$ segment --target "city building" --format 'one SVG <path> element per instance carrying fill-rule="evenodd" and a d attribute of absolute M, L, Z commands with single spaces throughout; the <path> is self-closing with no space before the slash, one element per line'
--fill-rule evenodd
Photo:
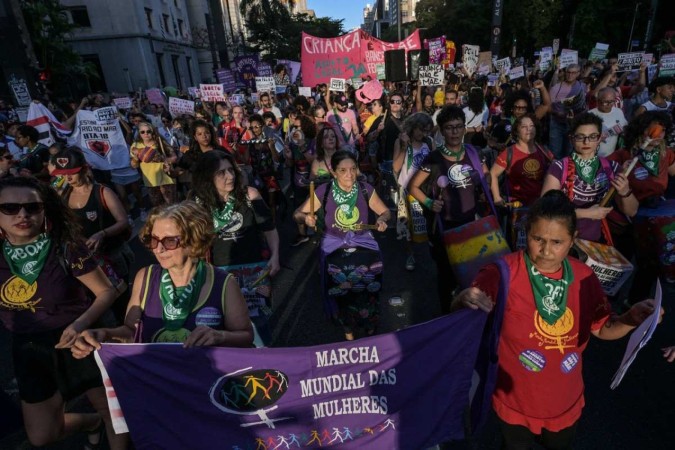
<path fill-rule="evenodd" d="M 367 4 L 363 11 L 364 22 L 361 27 L 362 30 L 376 37 L 381 37 L 381 33 L 390 26 L 391 19 L 390 6 L 390 0 L 375 0 L 373 4 Z"/>

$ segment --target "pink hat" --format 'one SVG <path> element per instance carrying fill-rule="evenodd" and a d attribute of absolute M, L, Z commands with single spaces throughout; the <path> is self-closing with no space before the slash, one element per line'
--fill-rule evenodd
<path fill-rule="evenodd" d="M 361 88 L 356 91 L 356 95 L 357 99 L 363 103 L 369 103 L 375 100 L 380 99 L 383 93 L 383 88 L 378 80 L 372 80 L 365 83 Z"/>

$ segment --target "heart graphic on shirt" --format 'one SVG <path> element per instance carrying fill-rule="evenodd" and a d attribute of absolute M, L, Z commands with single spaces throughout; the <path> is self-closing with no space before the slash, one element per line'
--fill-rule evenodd
<path fill-rule="evenodd" d="M 106 157 L 111 148 L 110 143 L 103 141 L 88 141 L 88 148 L 95 153 L 102 157 Z"/>

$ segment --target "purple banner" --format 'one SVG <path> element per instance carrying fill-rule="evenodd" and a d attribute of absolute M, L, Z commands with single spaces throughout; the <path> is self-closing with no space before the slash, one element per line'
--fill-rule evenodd
<path fill-rule="evenodd" d="M 216 447 L 226 449 L 314 448 L 336 446 L 342 449 L 409 449 L 426 448 L 445 440 L 464 438 L 464 412 L 468 405 L 475 365 L 487 316 L 481 311 L 463 310 L 453 314 L 396 332 L 359 340 L 313 347 L 242 349 L 212 347 L 185 349 L 180 345 L 154 344 L 105 344 L 98 354 L 110 377 L 136 449 L 171 448 L 210 449 Z"/>
<path fill-rule="evenodd" d="M 241 83 L 246 87 L 252 89 L 255 87 L 255 77 L 258 76 L 258 70 L 259 58 L 257 54 L 253 55 L 245 55 L 234 58 L 233 63 L 233 67 L 237 74 L 237 81 Z"/>
<path fill-rule="evenodd" d="M 259 63 L 257 67 L 258 75 L 259 76 L 273 76 L 273 70 L 271 66 L 267 63 Z"/>
<path fill-rule="evenodd" d="M 446 39 L 445 35 L 440 37 L 426 40 L 425 42 L 425 46 L 429 51 L 429 64 L 441 64 L 445 58 L 446 54 L 446 44 L 445 46 Z"/>
<path fill-rule="evenodd" d="M 219 84 L 223 84 L 223 88 L 225 93 L 233 93 L 236 89 L 236 82 L 234 74 L 231 70 L 221 68 L 216 71 L 217 79 Z"/>

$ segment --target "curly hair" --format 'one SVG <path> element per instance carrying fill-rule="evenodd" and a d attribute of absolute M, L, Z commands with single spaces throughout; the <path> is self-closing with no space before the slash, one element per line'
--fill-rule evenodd
<path fill-rule="evenodd" d="M 58 248 L 65 244 L 72 244 L 83 241 L 83 231 L 78 218 L 72 210 L 67 205 L 60 195 L 49 185 L 43 183 L 32 177 L 11 177 L 0 180 L 0 195 L 5 188 L 21 188 L 34 190 L 44 204 L 44 212 L 47 224 L 48 233 Z"/>
<path fill-rule="evenodd" d="M 628 123 L 624 129 L 624 147 L 627 149 L 633 149 L 639 146 L 640 140 L 646 130 L 653 124 L 660 124 L 665 130 L 667 136 L 671 129 L 673 124 L 668 113 L 661 111 L 648 111 L 635 117 Z"/>
<path fill-rule="evenodd" d="M 300 127 L 306 139 L 314 139 L 317 134 L 317 128 L 316 124 L 310 116 L 303 114 L 297 116 L 296 120 L 300 120 Z"/>
<path fill-rule="evenodd" d="M 465 115 L 463 111 L 459 106 L 453 105 L 447 105 L 442 108 L 437 117 L 436 121 L 438 126 L 442 129 L 444 125 L 448 122 L 452 120 L 461 120 L 462 123 L 465 123 L 466 119 Z"/>
<path fill-rule="evenodd" d="M 525 101 L 527 105 L 527 113 L 533 113 L 534 111 L 530 94 L 527 90 L 521 90 L 515 91 L 510 92 L 505 99 L 503 105 L 503 110 L 506 117 L 510 117 L 513 115 L 513 111 L 514 105 L 516 101 L 521 100 Z"/>
<path fill-rule="evenodd" d="M 602 119 L 594 114 L 587 112 L 585 112 L 578 115 L 573 119 L 569 129 L 570 131 L 570 136 L 574 135 L 579 127 L 586 125 L 593 125 L 597 127 L 598 133 L 602 133 Z"/>
<path fill-rule="evenodd" d="M 233 193 L 235 200 L 235 209 L 246 202 L 246 188 L 243 184 L 242 173 L 234 158 L 231 154 L 219 150 L 216 150 L 205 153 L 195 166 L 193 174 L 193 188 L 189 195 L 190 198 L 205 206 L 209 213 L 222 208 L 225 204 L 215 187 L 214 182 L 214 177 L 219 168 L 221 161 L 225 160 L 229 161 L 233 168 L 235 176 Z"/>
<path fill-rule="evenodd" d="M 412 132 L 416 129 L 424 129 L 428 127 L 432 129 L 434 125 L 433 120 L 430 115 L 424 112 L 416 112 L 406 118 L 404 122 L 402 127 L 403 131 L 410 136 L 412 136 Z"/>
<path fill-rule="evenodd" d="M 154 225 L 158 219 L 169 219 L 173 221 L 179 230 L 180 242 L 182 247 L 189 249 L 189 256 L 195 258 L 205 258 L 215 236 L 212 218 L 205 208 L 190 199 L 182 202 L 174 204 L 160 206 L 153 209 L 150 213 L 146 222 L 139 233 L 139 237 L 142 242 L 148 242 L 151 238 Z"/>

